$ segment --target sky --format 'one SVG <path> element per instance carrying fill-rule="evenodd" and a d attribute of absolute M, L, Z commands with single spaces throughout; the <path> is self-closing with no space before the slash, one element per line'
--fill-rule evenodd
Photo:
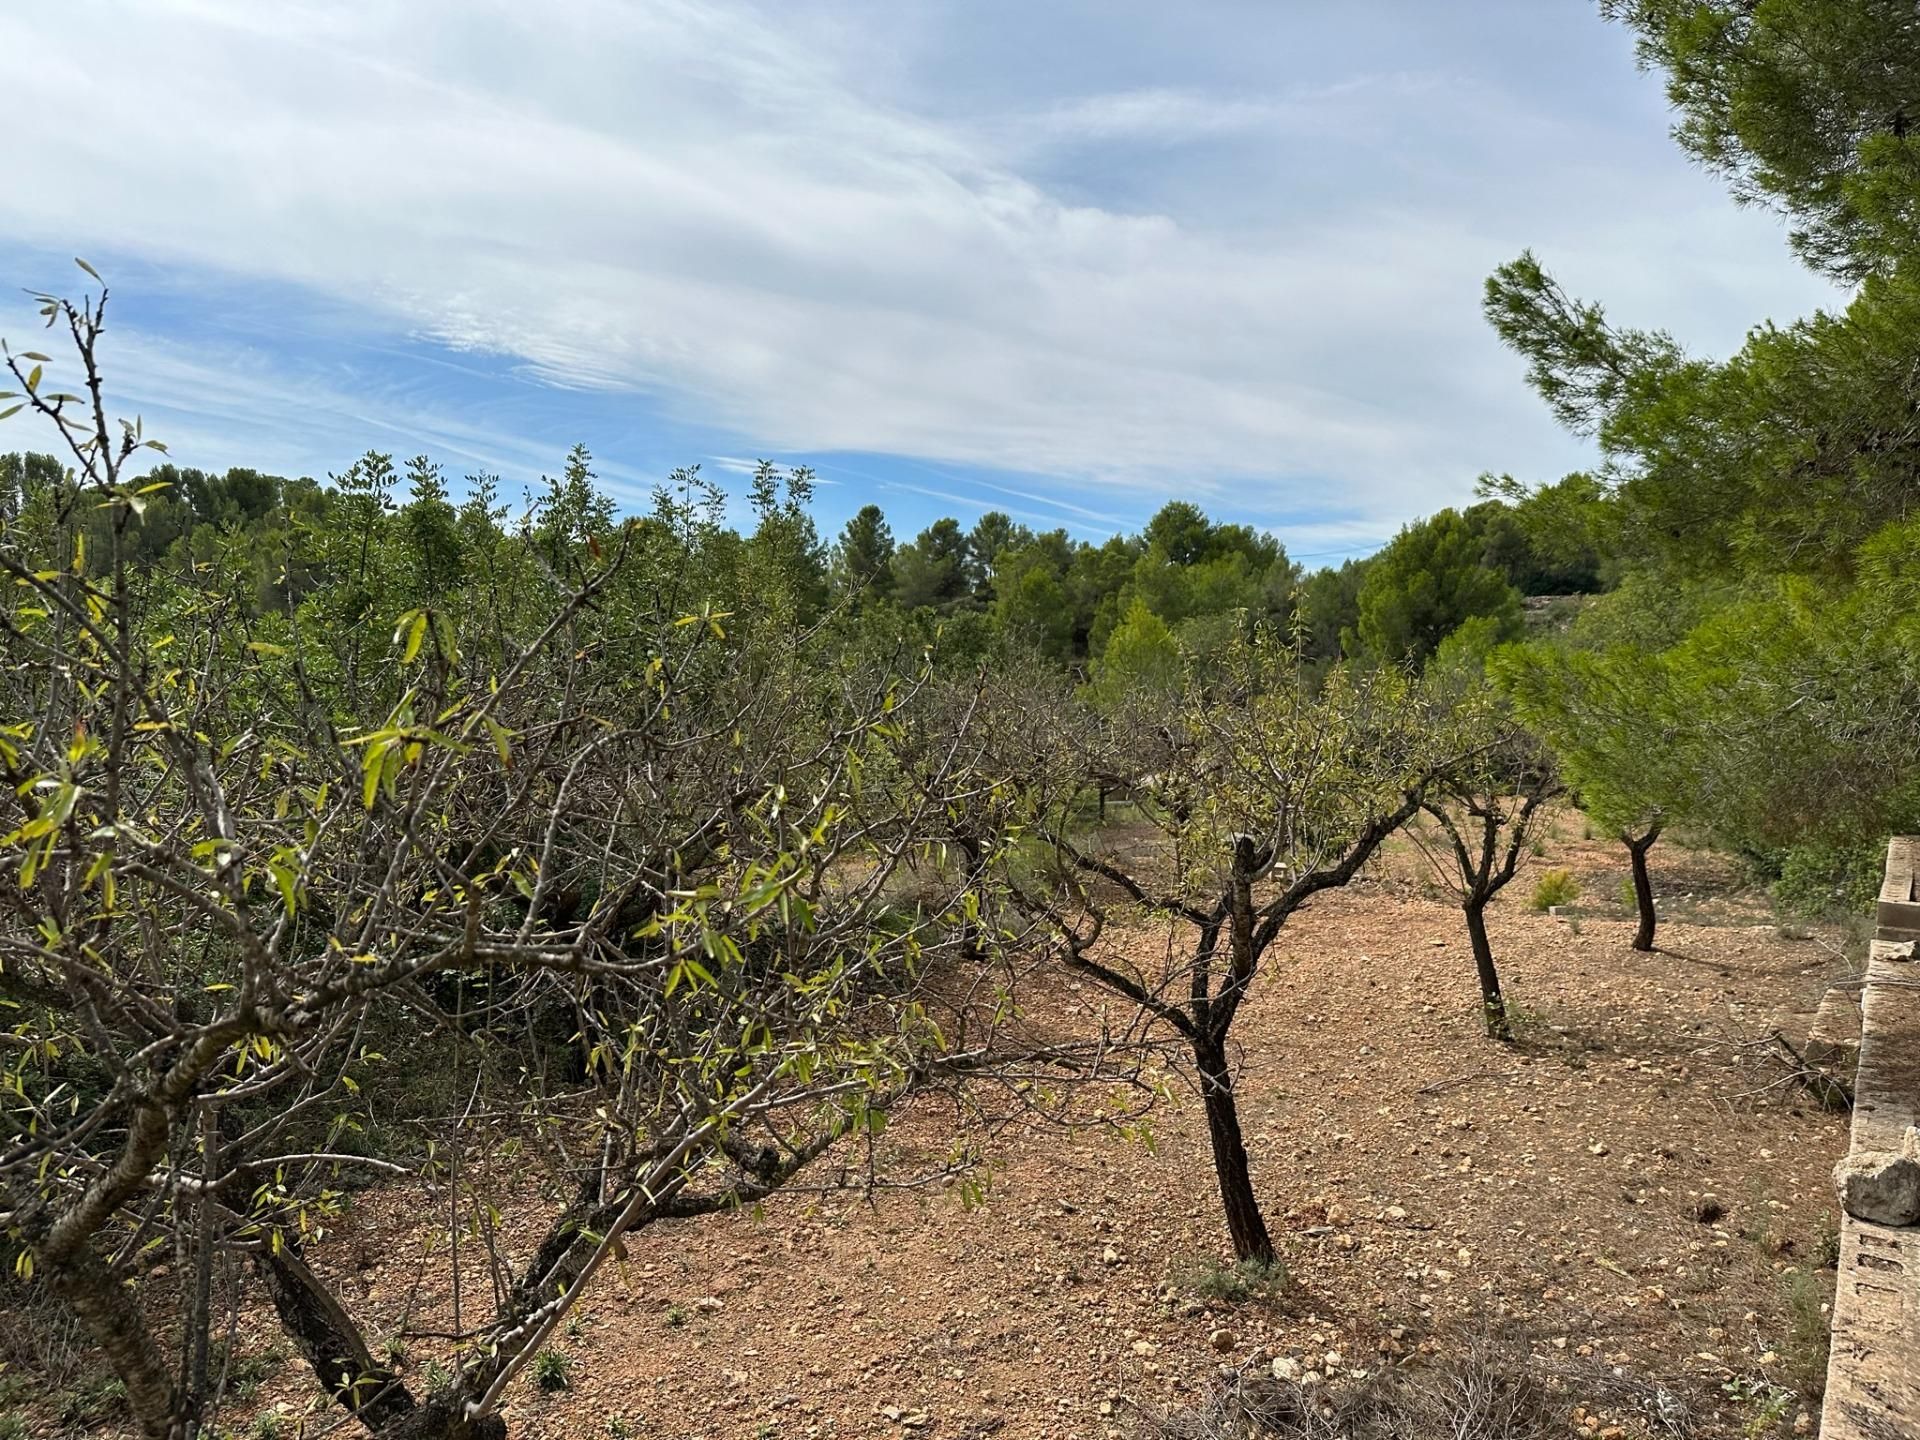
<path fill-rule="evenodd" d="M 46 350 L 22 289 L 75 290 L 83 255 L 114 287 L 106 362 L 111 396 L 184 464 L 326 477 L 369 449 L 436 458 L 454 478 L 489 469 L 516 495 L 583 441 L 606 488 L 632 509 L 675 467 L 692 464 L 738 491 L 756 458 L 814 467 L 823 532 L 872 500 L 904 539 L 938 516 L 995 510 L 1090 539 L 1137 528 L 1169 497 L 1272 532 L 1310 566 L 1373 550 L 1412 517 L 1467 500 L 1487 470 L 1544 482 L 1592 461 L 1582 442 L 1557 430 L 1479 314 L 1484 277 L 1526 247 L 1621 324 L 1662 326 L 1697 354 L 1727 354 L 1760 319 L 1786 320 L 1842 298 L 1791 260 L 1776 216 L 1738 208 L 1671 143 L 1660 79 L 1635 71 L 1630 38 L 1578 0 L 733 0 L 69 0 L 0 7 L 0 81 L 11 132 L 0 150 L 0 335 Z M 0 448 L 47 447 L 15 417 Z"/>

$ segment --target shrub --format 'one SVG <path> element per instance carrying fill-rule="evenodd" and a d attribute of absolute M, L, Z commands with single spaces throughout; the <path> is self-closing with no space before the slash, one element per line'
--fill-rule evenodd
<path fill-rule="evenodd" d="M 1780 857 L 1779 872 L 1771 887 L 1776 906 L 1787 916 L 1805 919 L 1841 914 L 1858 914 L 1870 909 L 1878 892 L 1884 856 L 1883 846 L 1877 842 L 1848 847 L 1813 844 L 1792 847 Z"/>
<path fill-rule="evenodd" d="M 550 1349 L 540 1351 L 533 1364 L 533 1375 L 538 1388 L 544 1392 L 557 1392 L 568 1388 L 573 1364 L 571 1358 L 562 1352 Z"/>
<path fill-rule="evenodd" d="M 1373 1367 L 1330 1384 L 1268 1375 L 1261 1370 L 1219 1378 L 1200 1400 L 1175 1411 L 1143 1411 L 1142 1440 L 1390 1440 L 1436 1436 L 1468 1440 L 1560 1440 L 1569 1434 L 1569 1398 L 1574 1395 L 1620 1414 L 1646 1416 L 1648 1425 L 1633 1432 L 1671 1437 L 1699 1434 L 1699 1418 L 1685 1395 L 1653 1381 L 1595 1361 L 1547 1358 L 1534 1353 L 1526 1334 L 1510 1333 L 1475 1336 L 1461 1353 L 1438 1355 L 1422 1364 Z"/>
<path fill-rule="evenodd" d="M 1539 876 L 1530 900 L 1531 907 L 1537 911 L 1546 911 L 1553 907 L 1570 903 L 1578 897 L 1581 889 L 1568 869 L 1555 867 L 1544 872 Z"/>
<path fill-rule="evenodd" d="M 1240 1303 L 1255 1299 L 1271 1300 L 1280 1296 L 1290 1287 L 1290 1274 L 1280 1261 L 1255 1258 L 1228 1264 L 1211 1258 L 1195 1261 L 1177 1268 L 1172 1278 L 1176 1284 L 1204 1299 L 1224 1303 Z"/>

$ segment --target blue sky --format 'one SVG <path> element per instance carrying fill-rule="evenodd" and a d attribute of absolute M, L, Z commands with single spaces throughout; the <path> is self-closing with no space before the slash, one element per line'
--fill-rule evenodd
<path fill-rule="evenodd" d="M 14 129 L 0 170 L 0 284 L 69 289 L 81 253 L 115 286 L 118 322 L 107 354 L 115 396 L 185 463 L 325 476 L 368 448 L 435 456 L 455 475 L 493 469 L 514 493 L 585 441 L 608 488 L 634 506 L 678 464 L 730 482 L 757 456 L 816 467 L 823 530 L 875 499 L 904 537 L 938 516 L 998 508 L 1092 538 L 1137 526 L 1169 496 L 1269 529 L 1311 564 L 1374 548 L 1410 517 L 1465 500 L 1485 469 L 1550 480 L 1589 457 L 1552 425 L 1478 315 L 1485 274 L 1526 246 L 1625 324 L 1660 324 L 1697 352 L 1723 354 L 1760 318 L 1788 319 L 1837 297 L 1790 260 L 1774 216 L 1738 209 L 1668 141 L 1664 96 L 1587 0 L 1182 0 L 765 0 L 330 0 L 67 0 L 0 9 L 0 81 Z M 28 341 L 35 321 L 24 301 L 0 300 L 0 334 Z M 45 443 L 12 420 L 0 446 Z"/>

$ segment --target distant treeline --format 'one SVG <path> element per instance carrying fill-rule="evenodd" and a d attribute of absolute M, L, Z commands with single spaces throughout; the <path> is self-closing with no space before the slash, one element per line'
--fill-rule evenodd
<path fill-rule="evenodd" d="M 1518 637 L 1524 596 L 1597 593 L 1610 587 L 1614 572 L 1588 537 L 1554 532 L 1542 500 L 1493 498 L 1413 522 L 1376 555 L 1307 572 L 1272 534 L 1244 524 L 1216 522 L 1190 501 L 1169 501 L 1140 532 L 1090 544 L 1059 529 L 1038 532 L 995 510 L 968 526 L 942 517 L 909 540 L 898 539 L 879 505 L 864 506 L 830 543 L 822 539 L 810 513 L 811 475 L 764 468 L 754 481 L 756 527 L 744 537 L 722 525 L 720 493 L 690 469 L 661 486 L 655 508 L 694 507 L 704 516 L 705 560 L 685 575 L 691 591 L 740 600 L 737 557 L 752 553 L 780 570 L 780 584 L 807 623 L 828 612 L 942 622 L 956 651 L 973 654 L 1005 637 L 1085 674 L 1097 673 L 1110 654 L 1149 664 L 1217 654 L 1232 635 L 1262 622 L 1296 633 L 1310 662 L 1420 663 L 1467 618 L 1486 617 L 1505 640 Z M 522 518 L 514 516 L 497 475 L 471 475 L 458 499 L 439 466 L 420 456 L 397 468 L 392 456 L 371 452 L 324 482 L 235 467 L 218 474 L 164 462 L 150 470 L 142 522 L 129 533 L 143 564 L 208 557 L 214 547 L 242 545 L 258 557 L 258 604 L 287 606 L 381 554 L 433 591 L 458 583 L 471 553 L 497 542 L 521 518 L 534 524 L 612 525 L 614 502 L 595 488 L 590 455 L 576 447 L 558 479 L 541 479 Z M 50 454 L 0 455 L 0 517 L 27 518 L 57 487 L 62 467 Z"/>

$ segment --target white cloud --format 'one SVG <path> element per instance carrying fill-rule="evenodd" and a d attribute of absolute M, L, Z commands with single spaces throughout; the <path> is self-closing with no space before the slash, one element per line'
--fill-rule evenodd
<path fill-rule="evenodd" d="M 506 477 L 509 497 L 542 473 L 558 472 L 566 448 L 484 422 L 433 396 L 416 397 L 392 388 L 373 393 L 341 387 L 322 365 L 290 366 L 273 354 L 232 341 L 180 341 L 120 325 L 110 311 L 103 363 L 111 397 L 110 420 L 140 418 L 145 434 L 166 444 L 166 454 L 145 453 L 139 459 L 218 469 L 237 463 L 284 475 L 316 474 L 315 455 L 327 455 L 341 468 L 371 447 L 406 457 L 427 451 L 455 469 L 453 479 L 487 470 Z M 49 355 L 48 374 L 73 389 L 78 364 L 58 341 L 39 337 L 40 321 L 25 304 L 0 303 L 0 332 L 22 350 L 30 339 Z M 639 503 L 658 479 L 603 456 L 594 462 L 599 480 L 623 501 Z M 47 449 L 57 447 L 56 432 L 23 413 L 0 432 L 0 448 Z"/>
<path fill-rule="evenodd" d="M 243 0 L 74 1 L 0 11 L 0 82 L 16 120 L 7 181 L 9 238 L 36 245 L 110 249 L 300 285 L 456 347 L 517 357 L 553 384 L 649 391 L 671 414 L 784 452 L 873 451 L 1228 499 L 1238 512 L 1352 511 L 1374 526 L 1461 497 L 1480 468 L 1551 472 L 1576 453 L 1548 424 L 1478 320 L 1478 278 L 1529 241 L 1566 240 L 1574 259 L 1668 318 L 1711 290 L 1711 329 L 1789 272 L 1705 182 L 1683 191 L 1663 172 L 1632 219 L 1630 171 L 1501 176 L 1500 163 L 1557 164 L 1497 95 L 1465 105 L 1436 145 L 1434 114 L 1473 91 L 1399 75 L 1347 84 L 1303 78 L 1278 102 L 1169 85 L 1061 97 L 1019 125 L 946 123 L 878 98 L 818 38 L 726 0 L 580 0 L 563 7 L 474 0 L 259 5 Z M 1034 145 L 1078 137 L 1114 145 L 1256 134 L 1296 147 L 1274 158 L 1352 180 L 1289 213 L 1287 185 L 1253 170 L 1228 185 L 1274 185 L 1255 222 L 1214 224 L 1205 204 L 1121 207 L 1033 173 Z M 508 436 L 463 437 L 464 422 L 385 411 L 352 418 L 434 428 L 479 453 L 511 450 Z"/>
<path fill-rule="evenodd" d="M 1281 107 L 1259 99 L 1223 98 L 1174 89 L 1154 88 L 1083 97 L 1066 101 L 1032 118 L 1030 122 L 1048 133 L 1067 138 L 1188 140 L 1269 127 L 1282 117 Z"/>

